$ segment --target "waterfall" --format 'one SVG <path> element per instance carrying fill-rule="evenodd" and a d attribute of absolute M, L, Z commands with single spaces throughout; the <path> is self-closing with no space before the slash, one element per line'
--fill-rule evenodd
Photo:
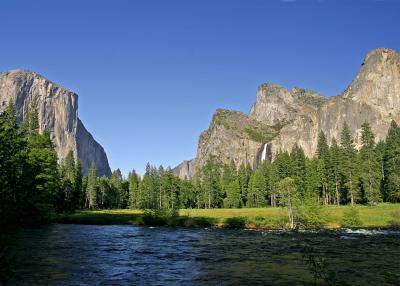
<path fill-rule="evenodd" d="M 261 156 L 261 162 L 265 161 L 266 159 L 267 147 L 267 143 L 265 143 L 263 149 Z"/>

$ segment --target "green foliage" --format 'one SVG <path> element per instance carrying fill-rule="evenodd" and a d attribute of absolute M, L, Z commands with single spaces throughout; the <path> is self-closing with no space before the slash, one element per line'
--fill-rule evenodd
<path fill-rule="evenodd" d="M 359 227 L 363 224 L 362 223 L 360 216 L 359 211 L 356 207 L 351 207 L 350 209 L 346 210 L 343 216 L 342 221 L 342 226 L 345 227 Z"/>
<path fill-rule="evenodd" d="M 208 131 L 202 133 L 202 139 L 206 139 L 210 134 L 210 130 L 218 126 L 222 126 L 233 134 L 241 138 L 246 138 L 258 142 L 263 143 L 271 141 L 274 137 L 278 135 L 282 127 L 286 125 L 286 122 L 279 123 L 273 126 L 266 125 L 259 121 L 250 118 L 244 114 L 240 112 L 233 111 L 221 109 L 218 109 L 214 115 L 212 121 L 211 125 Z"/>
<path fill-rule="evenodd" d="M 174 209 L 154 209 L 150 210 L 145 210 L 142 218 L 143 224 L 143 225 L 150 226 L 176 226 L 177 222 L 178 212 Z"/>
<path fill-rule="evenodd" d="M 291 177 L 287 177 L 278 182 L 277 187 L 279 191 L 279 204 L 286 207 L 288 212 L 289 226 L 291 230 L 297 227 L 299 222 L 298 205 L 299 207 L 299 194 L 297 191 L 295 182 Z"/>
<path fill-rule="evenodd" d="M 400 228 L 400 209 L 398 210 L 396 210 L 390 213 L 390 220 L 388 222 L 389 225 L 394 228 Z"/>
<path fill-rule="evenodd" d="M 313 158 L 306 158 L 303 149 L 296 144 L 290 152 L 277 152 L 272 163 L 264 162 L 255 170 L 248 164 L 241 164 L 238 169 L 233 162 L 225 165 L 214 156 L 210 156 L 192 180 L 182 180 L 176 177 L 170 168 L 157 167 L 147 164 L 145 173 L 142 178 L 133 170 L 125 179 L 119 168 L 113 172 L 111 178 L 97 176 L 96 167 L 93 161 L 87 177 L 82 175 L 82 164 L 71 151 L 57 166 L 57 156 L 48 133 L 39 133 L 38 114 L 33 107 L 19 128 L 16 120 L 14 107 L 12 103 L 0 116 L 0 224 L 27 223 L 47 220 L 53 212 L 71 212 L 81 208 L 135 208 L 159 210 L 152 215 L 147 211 L 148 220 L 169 217 L 163 213 L 182 208 L 232 208 L 275 207 L 279 205 L 287 207 L 290 227 L 321 228 L 326 222 L 321 214 L 321 205 L 336 204 L 376 204 L 382 202 L 400 202 L 400 127 L 392 121 L 386 141 L 375 144 L 374 135 L 368 122 L 362 125 L 362 147 L 359 151 L 355 149 L 349 126 L 344 122 L 339 145 L 333 137 L 330 145 L 324 132 L 319 133 L 317 151 Z M 259 122 L 255 122 L 240 113 L 220 110 L 216 114 L 211 127 L 221 125 L 233 131 L 238 137 L 250 139 L 264 143 L 277 134 L 284 123 L 273 126 L 266 126 Z M 356 214 L 350 213 L 345 215 L 343 224 L 349 226 L 361 224 Z M 272 218 L 261 218 L 251 222 L 257 225 L 278 225 Z M 201 218 L 188 218 L 185 222 L 178 220 L 166 224 L 202 224 Z M 234 219 L 224 223 L 235 225 Z M 204 226 L 210 222 L 205 220 Z M 394 218 L 393 225 L 397 223 Z"/>
<path fill-rule="evenodd" d="M 387 201 L 394 202 L 400 202 L 400 128 L 395 121 L 392 121 L 386 140 L 386 146 L 383 157 L 383 173 L 384 177 L 383 182 L 383 193 L 384 197 Z"/>
<path fill-rule="evenodd" d="M 39 134 L 35 117 L 31 112 L 30 125 L 23 122 L 24 128 L 17 126 L 14 105 L 10 103 L 6 110 L 0 114 L 0 224 L 11 224 L 15 225 L 36 223 L 48 220 L 51 213 L 55 209 L 59 179 L 57 169 L 57 157 L 49 137 L 48 133 Z"/>
<path fill-rule="evenodd" d="M 279 132 L 273 128 L 265 128 L 257 126 L 258 127 L 249 128 L 245 128 L 244 130 L 245 132 L 251 140 L 262 143 L 271 141 L 275 136 L 277 136 Z"/>
<path fill-rule="evenodd" d="M 220 182 L 220 178 L 222 171 L 221 164 L 215 157 L 211 156 L 208 159 L 205 165 L 201 171 L 201 175 L 202 189 L 204 190 L 203 197 L 203 203 L 206 208 L 218 207 L 222 207 L 223 197 L 223 193 Z"/>
<path fill-rule="evenodd" d="M 92 162 L 89 170 L 87 187 L 88 207 L 91 208 L 96 208 L 98 207 L 97 188 L 97 175 L 96 166 L 94 162 Z"/>
<path fill-rule="evenodd" d="M 225 219 L 224 223 L 224 227 L 232 229 L 243 229 L 246 225 L 247 219 L 244 217 L 233 217 Z"/>
<path fill-rule="evenodd" d="M 240 208 L 242 204 L 242 202 L 240 194 L 240 187 L 238 179 L 235 180 L 231 182 L 230 182 L 224 187 L 226 196 L 224 199 L 224 203 L 223 204 L 225 208 Z"/>
<path fill-rule="evenodd" d="M 319 281 L 326 283 L 326 285 L 348 285 L 346 281 L 342 281 L 338 279 L 337 274 L 332 268 L 329 264 L 327 260 L 323 257 L 317 254 L 313 247 L 309 246 L 305 246 L 302 251 L 303 255 L 302 254 L 303 261 L 313 276 L 314 281 L 314 285 L 321 285 Z"/>
<path fill-rule="evenodd" d="M 265 179 L 263 174 L 261 170 L 257 170 L 252 174 L 250 178 L 248 191 L 247 196 L 247 202 L 246 206 L 249 207 L 259 207 L 266 206 L 266 199 L 267 193 Z"/>
<path fill-rule="evenodd" d="M 360 151 L 362 166 L 360 172 L 360 176 L 364 200 L 365 201 L 371 204 L 376 204 L 382 201 L 382 198 L 380 189 L 381 175 L 377 152 L 376 153 L 375 146 L 374 135 L 369 124 L 366 121 L 362 126 L 362 143 L 363 145 Z"/>
<path fill-rule="evenodd" d="M 301 203 L 298 207 L 298 213 L 299 227 L 307 229 L 319 229 L 323 228 L 326 222 L 326 218 L 323 215 L 322 210 L 322 206 L 318 202 L 315 196 L 307 195 L 301 199 Z"/>

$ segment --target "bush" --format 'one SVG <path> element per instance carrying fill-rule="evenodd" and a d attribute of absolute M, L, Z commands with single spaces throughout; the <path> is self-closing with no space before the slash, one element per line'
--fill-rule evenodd
<path fill-rule="evenodd" d="M 268 217 L 260 216 L 256 216 L 253 222 L 255 227 L 261 228 L 274 229 L 282 229 L 286 227 L 288 223 L 288 221 L 287 217 L 283 216 L 276 216 Z"/>
<path fill-rule="evenodd" d="M 347 210 L 344 213 L 342 220 L 342 226 L 345 227 L 360 227 L 362 223 L 361 219 L 360 218 L 359 211 L 356 207 L 352 207 Z"/>
<path fill-rule="evenodd" d="M 233 217 L 231 218 L 227 218 L 224 223 L 224 227 L 230 228 L 233 229 L 241 229 L 245 227 L 246 225 L 246 218 L 242 217 Z"/>
<path fill-rule="evenodd" d="M 395 228 L 400 228 L 400 210 L 397 210 L 390 213 L 391 218 L 390 219 L 388 222 L 389 226 Z"/>
<path fill-rule="evenodd" d="M 318 229 L 323 228 L 323 227 L 326 222 L 326 221 L 321 212 L 322 208 L 320 204 L 314 198 L 310 197 L 311 198 L 304 198 L 304 199 L 301 204 L 298 208 L 297 213 L 298 211 L 298 216 L 299 224 L 302 228 L 313 229 Z"/>
<path fill-rule="evenodd" d="M 143 225 L 150 226 L 176 226 L 178 214 L 176 210 L 172 209 L 173 210 L 165 209 L 158 209 L 154 210 L 145 210 L 143 215 L 142 218 Z"/>

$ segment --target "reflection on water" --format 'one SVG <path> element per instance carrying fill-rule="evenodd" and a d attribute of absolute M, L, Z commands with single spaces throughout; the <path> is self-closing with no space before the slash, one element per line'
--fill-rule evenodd
<path fill-rule="evenodd" d="M 314 281 L 312 271 L 305 265 L 302 251 L 306 247 L 313 250 L 312 257 L 323 258 L 336 280 L 351 285 L 389 285 L 396 282 L 397 275 L 400 271 L 400 232 L 372 231 L 360 231 L 302 232 L 296 233 L 272 231 L 268 232 L 245 230 L 189 229 L 151 228 L 128 226 L 108 226 L 62 225 L 55 224 L 38 228 L 27 229 L 13 235 L 11 249 L 12 256 L 10 285 L 313 285 Z"/>

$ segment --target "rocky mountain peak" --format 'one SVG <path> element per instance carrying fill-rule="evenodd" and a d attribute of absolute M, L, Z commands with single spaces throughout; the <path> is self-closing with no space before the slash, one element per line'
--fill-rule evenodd
<path fill-rule="evenodd" d="M 340 132 L 345 121 L 348 125 L 354 140 L 356 149 L 360 147 L 360 141 L 361 125 L 365 122 L 370 122 L 376 141 L 385 139 L 391 120 L 400 121 L 400 54 L 391 49 L 380 48 L 369 52 L 365 58 L 355 78 L 347 89 L 341 95 L 332 97 L 325 97 L 311 90 L 296 87 L 289 90 L 279 85 L 271 83 L 261 84 L 257 90 L 257 97 L 248 115 L 227 110 L 218 110 L 209 129 L 203 133 L 200 137 L 196 158 L 192 162 L 192 175 L 203 166 L 210 155 L 216 156 L 224 163 L 234 162 L 237 167 L 244 163 L 254 167 L 258 166 L 262 157 L 262 150 L 268 150 L 267 158 L 273 158 L 274 154 L 280 151 L 291 151 L 292 147 L 296 144 L 304 149 L 306 155 L 310 157 L 314 155 L 316 150 L 319 132 L 324 131 L 329 143 L 333 138 L 340 139 Z"/>
<path fill-rule="evenodd" d="M 78 117 L 78 95 L 54 83 L 37 73 L 25 70 L 18 69 L 5 72 L 0 74 L 0 112 L 3 111 L 11 101 L 15 104 L 17 119 L 18 123 L 22 121 L 32 107 L 36 108 L 38 112 L 39 132 L 48 131 L 55 147 L 59 160 L 63 160 L 71 149 L 74 153 L 76 158 L 78 158 L 82 161 L 83 171 L 86 174 L 92 161 L 96 164 L 99 176 L 103 175 L 110 176 L 111 172 L 106 155 L 103 148 L 95 141 L 93 137 L 85 128 L 83 124 Z"/>
<path fill-rule="evenodd" d="M 350 98 L 356 101 L 363 102 L 368 104 L 380 106 L 384 108 L 398 108 L 400 101 L 400 87 L 399 83 L 400 79 L 400 54 L 391 49 L 379 48 L 368 53 L 363 62 L 355 78 L 342 95 L 343 98 Z M 391 95 L 389 96 L 382 96 L 384 95 Z"/>

